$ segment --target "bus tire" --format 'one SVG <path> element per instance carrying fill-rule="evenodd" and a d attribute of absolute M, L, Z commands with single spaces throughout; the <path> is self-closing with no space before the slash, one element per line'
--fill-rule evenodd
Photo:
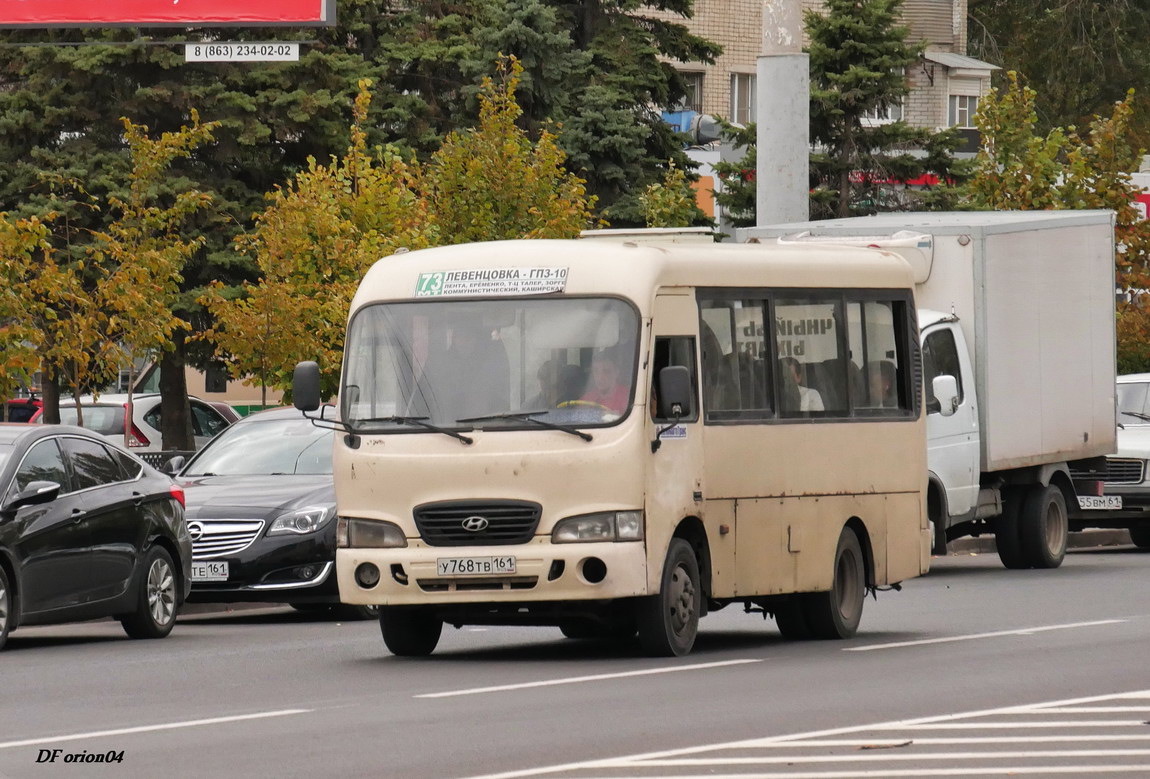
<path fill-rule="evenodd" d="M 995 519 L 994 528 L 997 554 L 1005 568 L 1012 569 L 1022 569 L 1030 567 L 1022 548 L 1019 516 L 1024 495 L 1022 489 L 1003 490 L 1003 508 L 1001 514 Z"/>
<path fill-rule="evenodd" d="M 1129 533 L 1133 544 L 1140 549 L 1150 549 L 1150 527 L 1140 525 L 1129 528 Z"/>
<path fill-rule="evenodd" d="M 670 543 L 664 565 L 658 594 L 642 598 L 637 607 L 637 627 L 641 646 L 646 654 L 659 657 L 684 656 L 690 652 L 696 639 L 702 602 L 702 592 L 698 564 L 693 548 L 684 539 L 674 538 Z"/>
<path fill-rule="evenodd" d="M 779 604 L 774 607 L 773 612 L 777 628 L 784 639 L 790 641 L 806 640 L 811 638 L 811 632 L 807 622 L 800 595 L 783 596 Z"/>
<path fill-rule="evenodd" d="M 406 607 L 380 607 L 379 618 L 382 637 L 389 651 L 395 656 L 426 656 L 431 654 L 437 646 L 442 630 L 443 622 L 430 611 L 418 608 Z"/>
<path fill-rule="evenodd" d="M 848 527 L 844 527 L 840 535 L 835 555 L 832 587 L 831 591 L 808 593 L 801 595 L 806 621 L 813 638 L 829 640 L 849 638 L 855 634 L 861 620 L 866 591 L 865 563 L 860 543 L 854 531 Z"/>
<path fill-rule="evenodd" d="M 1019 528 L 1022 551 L 1029 566 L 1034 568 L 1051 569 L 1059 567 L 1065 556 L 1067 545 L 1069 520 L 1065 499 L 1060 489 L 1054 485 L 1034 485 L 1026 493 L 1019 517 Z"/>

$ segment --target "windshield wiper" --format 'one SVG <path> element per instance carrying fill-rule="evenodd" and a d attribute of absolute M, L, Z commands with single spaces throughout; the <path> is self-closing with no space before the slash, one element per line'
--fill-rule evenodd
<path fill-rule="evenodd" d="M 473 444 L 473 439 L 458 432 L 432 424 L 426 421 L 429 417 L 399 416 L 390 416 L 388 417 L 370 418 L 354 420 L 358 423 L 390 423 L 416 426 L 456 438 L 466 444 Z"/>
<path fill-rule="evenodd" d="M 487 420 L 512 419 L 529 422 L 547 428 L 562 431 L 579 437 L 588 442 L 593 440 L 592 436 L 571 426 L 559 424 L 534 418 L 535 415 L 546 414 L 547 410 L 541 411 L 511 412 L 487 415 L 456 420 L 457 422 L 464 423 L 483 421 Z"/>
<path fill-rule="evenodd" d="M 1120 413 L 1124 415 L 1131 416 L 1137 419 L 1144 421 L 1150 421 L 1150 415 L 1145 414 L 1137 412 L 1130 411 L 1120 410 Z"/>

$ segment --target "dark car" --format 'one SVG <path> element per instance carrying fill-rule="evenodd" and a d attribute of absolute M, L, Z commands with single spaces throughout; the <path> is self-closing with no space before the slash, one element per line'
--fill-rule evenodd
<path fill-rule="evenodd" d="M 161 638 L 169 634 L 190 586 L 191 544 L 184 521 L 183 492 L 171 479 L 98 435 L 77 427 L 0 423 L 0 647 L 6 642 L 9 632 L 23 626 L 115 617 L 132 638 Z"/>
<path fill-rule="evenodd" d="M 256 602 L 287 603 L 301 610 L 334 610 L 346 617 L 374 618 L 378 612 L 372 607 L 340 606 L 335 573 L 335 499 L 332 465 L 333 430 L 316 427 L 295 408 L 278 408 L 252 414 L 231 425 L 192 458 L 179 472 L 176 480 L 186 489 L 188 526 L 193 542 L 193 586 L 189 599 L 194 602 Z"/>

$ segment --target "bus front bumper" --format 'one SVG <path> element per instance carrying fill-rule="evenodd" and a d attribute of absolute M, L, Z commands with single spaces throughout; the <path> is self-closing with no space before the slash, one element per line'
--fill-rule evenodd
<path fill-rule="evenodd" d="M 469 547 L 347 548 L 337 549 L 336 564 L 340 598 L 343 603 L 369 605 L 431 605 L 452 603 L 603 600 L 648 595 L 646 552 L 644 542 L 606 542 L 602 543 L 548 544 Z M 368 587 L 374 576 L 371 565 L 378 571 L 378 583 Z"/>

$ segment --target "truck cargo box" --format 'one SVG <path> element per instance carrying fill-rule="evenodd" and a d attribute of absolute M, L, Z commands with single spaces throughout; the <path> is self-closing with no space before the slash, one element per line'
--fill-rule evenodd
<path fill-rule="evenodd" d="M 983 473 L 1110 454 L 1115 451 L 1114 215 L 1111 211 L 1073 211 L 894 213 L 864 217 L 739 229 L 737 240 L 834 241 L 887 248 L 905 255 L 915 269 L 917 306 L 958 316 L 975 366 Z"/>

